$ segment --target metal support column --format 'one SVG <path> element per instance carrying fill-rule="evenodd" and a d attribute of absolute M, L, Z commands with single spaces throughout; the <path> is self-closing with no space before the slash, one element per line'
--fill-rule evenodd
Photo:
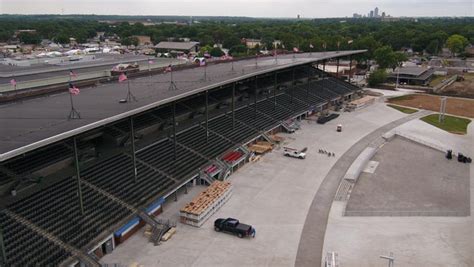
<path fill-rule="evenodd" d="M 323 60 L 323 71 L 325 71 L 326 60 Z"/>
<path fill-rule="evenodd" d="M 3 230 L 1 224 L 0 226 L 0 266 L 5 266 L 7 265 L 6 252 L 3 235 Z"/>
<path fill-rule="evenodd" d="M 177 193 L 177 189 L 174 193 L 174 201 L 177 202 L 178 200 Z"/>
<path fill-rule="evenodd" d="M 136 184 L 137 180 L 137 168 L 136 159 L 135 140 L 135 135 L 133 118 L 131 115 L 130 120 L 130 133 L 131 149 L 133 165 L 134 175 L 134 181 Z"/>
<path fill-rule="evenodd" d="M 209 122 L 208 105 L 208 90 L 206 90 L 205 95 L 205 119 L 206 137 L 206 141 L 208 144 L 209 140 L 209 127 L 208 122 Z"/>
<path fill-rule="evenodd" d="M 336 77 L 339 78 L 339 60 L 341 59 L 337 58 L 336 73 Z"/>
<path fill-rule="evenodd" d="M 274 83 L 273 97 L 274 99 L 274 110 L 276 109 L 277 99 L 276 99 L 277 83 L 277 73 L 275 70 Z"/>
<path fill-rule="evenodd" d="M 188 184 L 187 183 L 184 185 L 185 189 L 184 193 L 187 194 L 188 194 Z"/>
<path fill-rule="evenodd" d="M 177 142 L 176 125 L 176 102 L 173 102 L 173 108 L 172 106 L 173 112 L 173 146 L 174 158 L 176 161 L 177 157 Z"/>
<path fill-rule="evenodd" d="M 80 169 L 79 162 L 79 158 L 77 146 L 77 142 L 76 137 L 73 137 L 73 147 L 75 162 L 76 173 L 76 177 L 78 189 L 79 206 L 80 206 L 81 215 L 84 215 L 84 209 L 82 191 L 81 184 Z"/>
<path fill-rule="evenodd" d="M 290 103 L 293 103 L 293 89 L 296 83 L 295 73 L 295 69 L 297 68 L 293 68 L 292 73 L 292 86 L 289 88 L 290 92 L 289 91 L 290 95 Z"/>
<path fill-rule="evenodd" d="M 349 83 L 351 83 L 352 75 L 352 58 L 353 57 L 349 56 Z"/>
<path fill-rule="evenodd" d="M 254 96 L 254 118 L 256 121 L 257 115 L 257 90 L 258 82 L 258 78 L 256 75 L 255 79 L 255 83 Z"/>
<path fill-rule="evenodd" d="M 235 90 L 236 84 L 234 81 L 232 89 L 232 101 L 231 106 L 232 112 L 231 110 L 232 114 L 232 129 L 235 129 Z"/>

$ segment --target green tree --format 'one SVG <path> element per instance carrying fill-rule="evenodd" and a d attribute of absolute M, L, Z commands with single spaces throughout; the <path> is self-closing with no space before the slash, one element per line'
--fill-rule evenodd
<path fill-rule="evenodd" d="M 465 47 L 468 45 L 468 40 L 463 36 L 458 34 L 454 34 L 449 37 L 446 42 L 446 47 L 452 52 L 453 56 L 457 54 L 457 53 L 461 53 L 464 52 Z"/>
<path fill-rule="evenodd" d="M 369 86 L 376 86 L 383 83 L 386 80 L 387 76 L 385 69 L 379 69 L 371 73 L 368 79 L 368 82 Z"/>
<path fill-rule="evenodd" d="M 374 58 L 381 69 L 385 69 L 391 67 L 395 64 L 396 61 L 394 53 L 391 47 L 389 46 L 382 46 L 374 51 Z"/>
<path fill-rule="evenodd" d="M 220 57 L 224 55 L 225 54 L 219 47 L 215 47 L 210 50 L 210 55 L 213 57 Z"/>
<path fill-rule="evenodd" d="M 23 32 L 19 34 L 18 37 L 22 43 L 29 44 L 38 44 L 42 41 L 41 40 L 40 36 L 35 33 L 31 33 Z"/>
<path fill-rule="evenodd" d="M 439 51 L 440 47 L 439 40 L 436 39 L 431 41 L 430 42 L 426 48 L 426 51 L 431 54 L 433 55 L 437 55 Z"/>

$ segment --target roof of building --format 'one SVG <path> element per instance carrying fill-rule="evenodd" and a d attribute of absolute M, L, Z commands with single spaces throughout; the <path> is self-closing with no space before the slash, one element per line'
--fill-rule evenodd
<path fill-rule="evenodd" d="M 171 42 L 165 41 L 157 44 L 155 47 L 161 49 L 170 49 L 185 50 L 189 50 L 199 44 L 199 42 Z"/>
<path fill-rule="evenodd" d="M 398 68 L 393 72 L 394 74 L 405 75 L 415 76 L 419 76 L 429 69 L 421 67 L 413 66 L 409 66 L 411 67 L 404 67 Z"/>
<path fill-rule="evenodd" d="M 412 67 L 403 67 L 399 69 L 397 69 L 388 76 L 391 78 L 396 78 L 397 76 L 401 77 L 405 79 L 421 80 L 425 80 L 429 78 L 433 74 L 435 70 L 432 68 L 427 68 L 414 66 Z"/>
<path fill-rule="evenodd" d="M 255 59 L 235 61 L 234 64 L 226 63 L 207 66 L 206 75 L 211 79 L 203 82 L 204 68 L 195 68 L 176 71 L 173 74 L 178 90 L 169 91 L 170 81 L 170 75 L 166 74 L 130 79 L 131 91 L 139 101 L 120 105 L 118 101 L 127 95 L 127 83 L 120 83 L 114 82 L 87 88 L 81 88 L 81 93 L 73 99 L 75 108 L 80 112 L 82 119 L 76 120 L 66 120 L 70 110 L 70 96 L 67 92 L 46 97 L 37 98 L 0 106 L 0 158 L 0 162 L 35 149 L 119 120 L 200 92 L 220 87 L 234 82 L 275 71 L 331 58 L 351 55 L 365 52 L 367 50 L 358 50 L 354 51 L 344 51 L 306 54 L 290 55 L 280 55 L 277 62 L 272 58 L 261 58 L 258 68 L 255 68 Z M 233 64 L 234 71 L 230 70 Z"/>

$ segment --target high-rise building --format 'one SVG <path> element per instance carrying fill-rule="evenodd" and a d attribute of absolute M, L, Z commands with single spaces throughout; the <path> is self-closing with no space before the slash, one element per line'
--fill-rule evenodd
<path fill-rule="evenodd" d="M 371 10 L 369 14 L 369 17 L 372 18 L 374 17 L 374 11 Z"/>
<path fill-rule="evenodd" d="M 374 17 L 378 17 L 379 15 L 378 14 L 379 10 L 377 6 L 374 10 Z"/>

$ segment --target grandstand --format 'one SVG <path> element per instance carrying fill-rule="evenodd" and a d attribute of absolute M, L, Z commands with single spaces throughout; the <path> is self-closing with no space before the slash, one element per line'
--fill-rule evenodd
<path fill-rule="evenodd" d="M 191 88 L 147 105 L 142 105 L 126 111 L 114 110 L 111 116 L 101 120 L 90 121 L 86 124 L 52 124 L 53 132 L 62 131 L 59 135 L 50 136 L 48 132 L 33 136 L 33 141 L 24 141 L 21 146 L 10 150 L 10 143 L 2 148 L 0 171 L 0 192 L 2 200 L 0 215 L 0 252 L 5 266 L 57 265 L 74 266 L 80 262 L 89 265 L 96 265 L 98 260 L 104 253 L 108 253 L 138 227 L 146 222 L 155 227 L 159 224 L 152 216 L 160 212 L 161 204 L 171 196 L 176 197 L 176 191 L 196 182 L 203 183 L 226 177 L 208 175 L 209 170 L 227 174 L 237 161 L 248 156 L 247 144 L 259 139 L 267 139 L 267 133 L 285 131 L 286 121 L 303 118 L 309 114 L 320 112 L 361 95 L 361 89 L 331 76 L 317 69 L 314 65 L 328 59 L 360 53 L 365 51 L 341 51 L 313 56 L 268 68 L 225 80 L 216 80 L 202 87 Z"/>

